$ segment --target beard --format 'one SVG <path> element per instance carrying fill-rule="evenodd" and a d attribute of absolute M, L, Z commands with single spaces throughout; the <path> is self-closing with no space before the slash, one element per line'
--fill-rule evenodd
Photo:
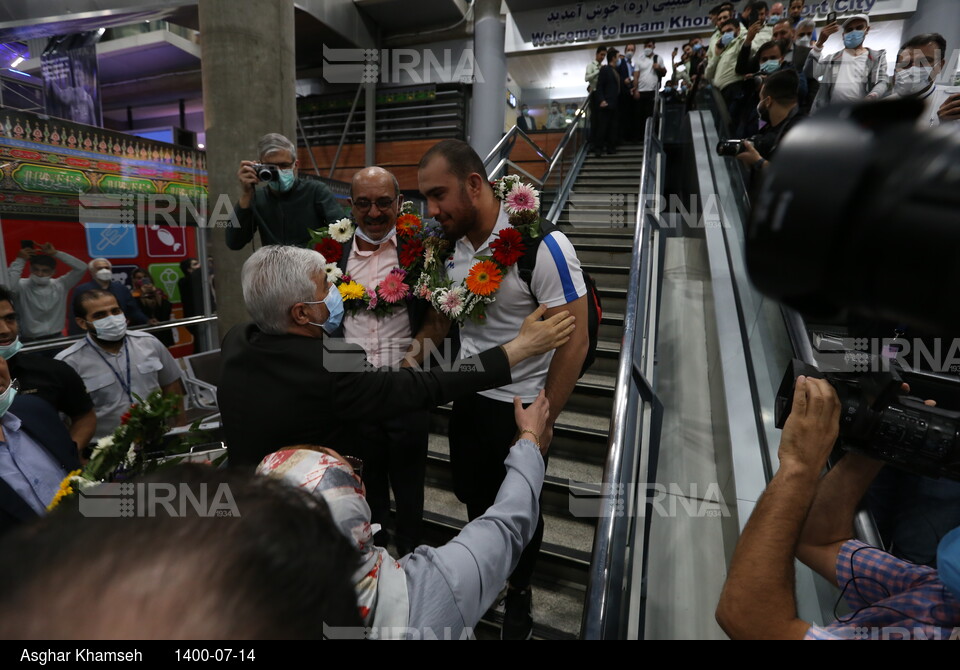
<path fill-rule="evenodd" d="M 477 226 L 479 216 L 477 211 L 467 196 L 465 185 L 460 184 L 460 200 L 454 213 L 445 215 L 438 219 L 443 229 L 445 238 L 452 242 L 456 242 Z"/>

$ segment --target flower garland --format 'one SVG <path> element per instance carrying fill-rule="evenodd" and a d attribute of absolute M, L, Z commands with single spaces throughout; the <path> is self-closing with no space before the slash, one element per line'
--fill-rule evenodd
<path fill-rule="evenodd" d="M 425 237 L 424 268 L 414 288 L 414 295 L 429 300 L 438 312 L 459 323 L 469 318 L 476 323 L 483 323 L 486 317 L 486 306 L 494 302 L 503 280 L 510 268 L 518 262 L 526 252 L 528 242 L 540 236 L 539 193 L 532 187 L 522 183 L 518 175 L 508 175 L 491 183 L 494 193 L 508 214 L 511 227 L 502 229 L 490 245 L 491 255 L 474 256 L 478 262 L 473 265 L 464 281 L 456 286 L 446 276 L 444 266 L 449 242 L 441 237 Z"/>
<path fill-rule="evenodd" d="M 425 228 L 421 219 L 414 211 L 412 203 L 405 203 L 396 222 L 399 264 L 372 290 L 362 285 L 351 277 L 342 273 L 338 263 L 346 252 L 344 245 L 350 241 L 355 231 L 355 225 L 348 219 L 342 219 L 323 230 L 311 230 L 311 242 L 327 261 L 326 267 L 327 277 L 339 290 L 344 303 L 345 313 L 354 315 L 364 311 L 370 312 L 378 318 L 388 315 L 413 298 L 413 280 L 424 256 L 425 250 L 422 235 Z"/>
<path fill-rule="evenodd" d="M 200 421 L 195 422 L 187 432 L 173 436 L 167 435 L 170 423 L 181 411 L 181 399 L 179 395 L 165 394 L 160 390 L 155 390 L 145 400 L 134 394 L 136 401 L 121 418 L 121 424 L 112 435 L 100 439 L 94 449 L 88 462 L 82 469 L 70 472 L 62 481 L 57 492 L 47 507 L 51 511 L 75 494 L 96 486 L 105 481 L 116 481 L 142 474 L 157 467 L 166 467 L 177 463 L 181 458 L 167 461 L 147 460 L 146 456 L 184 454 L 193 446 L 209 441 L 207 436 L 197 430 Z"/>

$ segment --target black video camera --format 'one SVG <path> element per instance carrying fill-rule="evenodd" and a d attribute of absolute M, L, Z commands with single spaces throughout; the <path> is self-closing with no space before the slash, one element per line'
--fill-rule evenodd
<path fill-rule="evenodd" d="M 921 399 L 909 396 L 903 391 L 902 380 L 896 371 L 863 373 L 822 373 L 813 366 L 794 360 L 788 368 L 777 394 L 775 409 L 776 426 L 782 430 L 791 412 L 796 378 L 800 375 L 827 380 L 836 391 L 841 403 L 840 432 L 841 444 L 844 449 L 858 452 L 919 475 L 938 478 L 943 477 L 960 481 L 960 413 L 925 405 Z"/>
<path fill-rule="evenodd" d="M 717 146 L 717 154 L 720 156 L 736 156 L 743 152 L 745 148 L 743 140 L 721 140 Z"/>
<path fill-rule="evenodd" d="M 260 182 L 264 182 L 279 181 L 279 170 L 277 165 L 256 163 L 252 166 Z"/>

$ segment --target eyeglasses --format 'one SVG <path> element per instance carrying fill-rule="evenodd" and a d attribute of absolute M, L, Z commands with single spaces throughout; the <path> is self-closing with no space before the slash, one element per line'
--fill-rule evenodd
<path fill-rule="evenodd" d="M 366 199 L 358 199 L 352 201 L 353 207 L 362 212 L 368 211 L 374 203 L 379 210 L 384 210 L 390 208 L 398 200 L 399 196 L 396 196 L 392 198 L 383 197 L 373 201 Z"/>

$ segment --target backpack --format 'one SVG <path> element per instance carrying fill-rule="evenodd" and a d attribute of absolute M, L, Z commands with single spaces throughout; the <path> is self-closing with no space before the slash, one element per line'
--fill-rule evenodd
<path fill-rule="evenodd" d="M 601 301 L 595 280 L 585 271 L 581 271 L 587 291 L 588 329 L 588 350 L 578 377 L 582 377 L 596 359 L 600 321 L 603 313 Z M 551 222 L 541 219 L 540 227 L 541 233 L 540 237 L 535 239 L 523 239 L 528 249 L 517 263 L 519 275 L 536 300 L 531 284 L 539 246 L 548 234 L 560 230 Z"/>

